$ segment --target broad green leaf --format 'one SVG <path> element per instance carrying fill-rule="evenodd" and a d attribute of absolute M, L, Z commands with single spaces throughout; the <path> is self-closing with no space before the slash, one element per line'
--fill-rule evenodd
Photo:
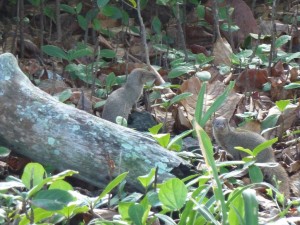
<path fill-rule="evenodd" d="M 77 18 L 79 26 L 84 30 L 87 30 L 88 26 L 88 22 L 86 18 L 81 15 L 78 15 Z"/>
<path fill-rule="evenodd" d="M 161 22 L 157 16 L 154 16 L 152 20 L 152 27 L 155 32 L 155 33 L 160 34 L 161 32 L 161 26 L 162 26 Z"/>
<path fill-rule="evenodd" d="M 100 200 L 107 194 L 110 192 L 125 179 L 128 173 L 129 172 L 125 172 L 119 175 L 109 183 L 99 196 L 96 201 L 96 202 Z"/>
<path fill-rule="evenodd" d="M 136 8 L 137 6 L 137 4 L 135 0 L 127 0 L 132 4 L 133 8 Z"/>
<path fill-rule="evenodd" d="M 99 54 L 100 54 L 101 57 L 110 58 L 114 58 L 116 55 L 115 51 L 108 49 L 101 49 Z"/>
<path fill-rule="evenodd" d="M 198 4 L 197 7 L 196 11 L 197 9 L 197 14 L 199 19 L 204 19 L 206 13 L 205 12 L 206 9 L 205 8 L 203 4 Z"/>
<path fill-rule="evenodd" d="M 256 194 L 255 190 L 251 189 L 246 189 L 246 190 L 242 192 L 244 200 L 245 214 L 245 221 L 247 225 L 258 225 L 258 203 L 256 199 Z"/>
<path fill-rule="evenodd" d="M 56 57 L 62 59 L 68 60 L 68 57 L 66 52 L 62 49 L 56 46 L 52 45 L 45 45 L 43 46 L 42 47 L 42 51 L 49 55 L 49 56 Z"/>
<path fill-rule="evenodd" d="M 260 144 L 256 147 L 253 150 L 253 155 L 256 156 L 262 151 L 269 147 L 270 147 L 279 140 L 277 139 L 279 138 L 273 138 L 273 139 L 265 141 L 265 142 Z"/>
<path fill-rule="evenodd" d="M 67 182 L 63 180 L 57 180 L 55 181 L 50 185 L 48 189 L 50 190 L 51 189 L 58 189 L 68 191 L 74 190 L 73 189 L 72 185 Z"/>
<path fill-rule="evenodd" d="M 135 202 L 120 202 L 118 205 L 118 211 L 121 216 L 123 220 L 128 220 L 130 219 L 129 214 L 129 207 L 135 204 L 133 203 Z"/>
<path fill-rule="evenodd" d="M 243 217 L 244 217 L 244 201 L 242 197 L 242 193 L 240 192 L 235 198 L 230 205 L 230 207 L 229 211 L 228 218 L 230 222 L 230 225 L 246 225 L 242 223 L 241 222 L 239 216 L 239 215 Z M 239 188 L 236 189 L 232 191 L 234 192 L 230 193 L 229 198 L 230 198 L 236 193 Z"/>
<path fill-rule="evenodd" d="M 251 165 L 253 166 L 250 166 L 248 170 L 249 172 L 249 176 L 251 180 L 252 183 L 257 183 L 262 182 L 264 177 L 263 176 L 261 169 L 257 166 L 255 165 Z"/>
<path fill-rule="evenodd" d="M 196 69 L 190 66 L 180 66 L 178 67 L 177 67 L 171 70 L 168 75 L 168 78 L 176 78 L 184 74 L 191 73 L 189 72 L 194 72 L 195 70 Z"/>
<path fill-rule="evenodd" d="M 215 57 L 211 56 L 208 57 L 203 54 L 204 53 L 200 53 L 196 55 L 196 60 L 198 64 L 199 62 L 200 66 L 202 66 L 212 61 L 214 58 Z"/>
<path fill-rule="evenodd" d="M 280 113 L 276 114 L 273 114 L 269 116 L 268 116 L 262 121 L 261 126 L 262 130 L 264 130 L 275 127 L 280 116 Z"/>
<path fill-rule="evenodd" d="M 75 10 L 77 14 L 80 14 L 81 11 L 83 6 L 82 2 L 79 2 L 76 6 Z"/>
<path fill-rule="evenodd" d="M 0 147 L 0 157 L 7 157 L 10 153 L 11 152 L 8 148 L 4 147 Z"/>
<path fill-rule="evenodd" d="M 105 99 L 104 101 L 102 101 L 96 102 L 93 108 L 96 109 L 105 105 L 106 101 Z"/>
<path fill-rule="evenodd" d="M 284 86 L 284 89 L 288 90 L 293 89 L 300 88 L 300 83 L 292 82 L 294 83 L 290 83 L 290 84 Z"/>
<path fill-rule="evenodd" d="M 41 183 L 44 179 L 46 173 L 44 168 L 41 164 L 37 163 L 28 163 L 25 167 L 21 178 L 23 183 L 26 187 L 28 189 L 30 189 L 35 186 Z"/>
<path fill-rule="evenodd" d="M 134 225 L 141 225 L 145 224 L 143 222 L 143 216 L 145 212 L 145 210 L 143 206 L 139 204 L 134 204 L 129 207 L 128 213 L 130 218 Z"/>
<path fill-rule="evenodd" d="M 60 8 L 64 11 L 73 15 L 77 14 L 76 13 L 75 9 L 72 7 L 68 5 L 64 4 L 60 4 Z"/>
<path fill-rule="evenodd" d="M 108 17 L 115 19 L 121 19 L 122 17 L 122 13 L 119 8 L 118 8 L 114 6 L 109 5 L 105 5 L 101 10 L 102 14 Z"/>
<path fill-rule="evenodd" d="M 147 174 L 143 176 L 139 176 L 138 179 L 144 188 L 145 188 L 149 187 L 150 183 L 151 185 L 154 180 L 155 173 L 156 169 L 154 168 L 152 168 L 150 172 Z"/>
<path fill-rule="evenodd" d="M 189 92 L 185 92 L 183 93 L 182 93 L 178 95 L 177 95 L 170 100 L 170 104 L 172 105 L 181 101 L 182 100 L 187 98 L 193 95 L 193 94 Z"/>
<path fill-rule="evenodd" d="M 158 134 L 159 130 L 163 127 L 163 123 L 160 123 L 148 129 L 151 134 Z"/>
<path fill-rule="evenodd" d="M 160 145 L 165 148 L 167 147 L 169 142 L 170 142 L 170 133 L 166 133 L 162 134 L 153 134 L 152 136 L 159 144 Z"/>
<path fill-rule="evenodd" d="M 107 4 L 110 0 L 97 0 L 97 6 L 100 8 L 106 6 Z"/>
<path fill-rule="evenodd" d="M 291 104 L 290 103 L 290 100 L 278 100 L 280 101 L 276 101 L 275 103 L 279 110 L 282 112 L 286 109 L 287 105 Z"/>
<path fill-rule="evenodd" d="M 69 203 L 73 201 L 74 201 L 74 199 L 72 195 L 66 191 L 57 189 L 52 189 L 50 190 L 42 190 L 37 193 L 32 199 L 32 205 L 50 211 L 60 210 L 64 208 Z"/>
<path fill-rule="evenodd" d="M 33 210 L 34 220 L 34 224 L 40 224 L 42 225 L 41 221 L 51 217 L 56 213 L 54 212 L 48 211 L 41 208 L 34 208 Z M 25 217 L 21 217 L 21 219 L 18 224 L 21 225 L 26 224 L 30 224 L 30 220 L 27 217 L 23 216 Z M 31 213 L 31 212 L 28 212 L 30 217 Z"/>
<path fill-rule="evenodd" d="M 280 37 L 276 39 L 275 44 L 275 48 L 277 49 L 281 47 L 289 41 L 291 40 L 291 36 L 287 35 L 284 35 L 280 36 Z"/>
<path fill-rule="evenodd" d="M 114 73 L 112 72 L 110 73 L 109 73 L 105 80 L 105 83 L 108 89 L 109 86 L 109 91 L 111 87 L 116 84 L 116 77 Z"/>
<path fill-rule="evenodd" d="M 61 102 L 65 102 L 67 100 L 72 96 L 72 92 L 71 89 L 67 89 L 62 92 L 55 95 L 56 96 L 57 96 L 59 101 Z"/>
<path fill-rule="evenodd" d="M 68 57 L 71 62 L 72 60 L 87 56 L 91 56 L 92 54 L 92 50 L 88 48 L 84 48 L 80 49 L 72 49 L 67 52 Z"/>
<path fill-rule="evenodd" d="M 236 54 L 236 55 L 239 59 L 243 58 L 247 58 L 250 57 L 253 53 L 253 51 L 248 49 L 247 49 L 245 50 L 244 50 Z"/>
<path fill-rule="evenodd" d="M 201 71 L 201 72 L 199 71 L 195 73 L 195 76 L 199 78 L 199 79 L 203 81 L 207 81 L 210 80 L 211 76 L 211 73 L 207 71 Z"/>
<path fill-rule="evenodd" d="M 176 178 L 171 178 L 162 184 L 159 191 L 158 196 L 163 205 L 167 210 L 176 211 L 181 209 L 185 203 L 187 198 L 187 193 L 188 191 L 185 185 L 180 179 Z"/>

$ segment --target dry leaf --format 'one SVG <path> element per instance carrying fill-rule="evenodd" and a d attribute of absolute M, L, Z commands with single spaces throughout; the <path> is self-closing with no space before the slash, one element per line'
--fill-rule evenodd
<path fill-rule="evenodd" d="M 217 65 L 225 64 L 226 65 L 231 66 L 231 58 L 232 50 L 229 44 L 226 40 L 222 38 L 218 38 L 214 44 L 213 50 L 213 54 L 211 54 L 215 57 L 214 60 L 214 64 Z"/>

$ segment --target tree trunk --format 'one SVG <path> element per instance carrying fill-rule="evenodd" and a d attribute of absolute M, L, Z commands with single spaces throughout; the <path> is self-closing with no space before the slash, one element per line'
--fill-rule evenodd
<path fill-rule="evenodd" d="M 20 69 L 14 56 L 10 53 L 0 54 L 0 144 L 9 147 L 14 151 L 44 165 L 50 165 L 59 170 L 73 169 L 79 172 L 78 178 L 100 187 L 104 187 L 114 177 L 123 172 L 128 171 L 127 183 L 135 189 L 139 189 L 136 178 L 149 172 L 151 168 L 158 167 L 158 179 L 162 180 L 173 176 L 170 171 L 181 165 L 188 165 L 185 161 L 171 152 L 161 147 L 153 140 L 138 132 L 112 123 L 62 103 L 33 85 Z"/>

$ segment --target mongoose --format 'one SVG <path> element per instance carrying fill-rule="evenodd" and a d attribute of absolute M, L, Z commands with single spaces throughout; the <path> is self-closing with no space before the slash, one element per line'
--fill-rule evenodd
<path fill-rule="evenodd" d="M 247 156 L 247 154 L 241 151 L 235 149 L 235 147 L 240 146 L 252 150 L 260 144 L 266 141 L 262 136 L 256 133 L 246 130 L 232 128 L 229 124 L 229 121 L 223 117 L 219 117 L 213 120 L 213 133 L 216 140 L 218 144 L 230 154 L 235 160 L 239 160 L 243 157 Z M 288 175 L 284 168 L 280 164 L 275 167 L 266 167 L 261 169 L 267 182 L 274 183 L 272 178 L 275 176 L 280 182 L 279 189 L 280 192 L 285 194 L 285 197 L 289 198 L 290 194 L 290 190 L 289 179 Z M 263 163 L 266 162 L 276 162 L 272 147 L 268 147 L 257 155 L 257 162 Z"/>
<path fill-rule="evenodd" d="M 102 117 L 104 119 L 116 123 L 116 117 L 119 116 L 123 117 L 127 120 L 132 108 L 138 100 L 142 93 L 144 84 L 149 81 L 153 81 L 157 78 L 155 74 L 144 69 L 137 68 L 132 71 L 128 76 L 125 85 L 110 94 L 106 102 L 103 110 Z"/>

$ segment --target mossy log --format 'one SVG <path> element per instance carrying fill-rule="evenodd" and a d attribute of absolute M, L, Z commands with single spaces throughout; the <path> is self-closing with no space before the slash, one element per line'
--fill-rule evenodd
<path fill-rule="evenodd" d="M 187 164 L 184 160 L 155 143 L 152 139 L 139 132 L 120 126 L 62 103 L 33 85 L 19 67 L 16 58 L 10 53 L 0 54 L 0 145 L 9 147 L 17 153 L 25 156 L 44 165 L 50 165 L 60 171 L 70 169 L 78 171 L 80 179 L 99 187 L 104 187 L 109 181 L 110 176 L 114 177 L 123 172 L 128 171 L 127 183 L 134 188 L 138 187 L 136 178 L 149 172 L 151 168 L 158 167 L 158 179 L 161 180 L 166 178 L 173 177 L 172 170 Z"/>

